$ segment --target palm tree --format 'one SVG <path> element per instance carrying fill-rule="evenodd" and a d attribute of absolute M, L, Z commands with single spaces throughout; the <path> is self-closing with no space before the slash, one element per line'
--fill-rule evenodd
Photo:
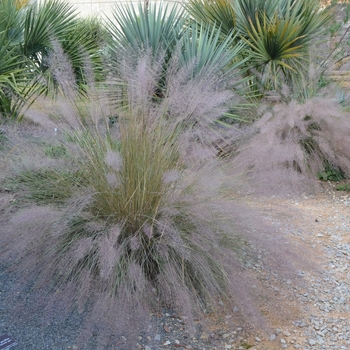
<path fill-rule="evenodd" d="M 60 0 L 50 0 L 44 3 L 36 3 L 19 8 L 14 0 L 1 0 L 0 5 L 0 37 L 2 57 L 0 65 L 0 78 L 3 82 L 0 86 L 0 113 L 4 115 L 11 115 L 17 117 L 24 103 L 40 93 L 48 93 L 53 86 L 58 87 L 58 82 L 50 68 L 50 58 L 58 47 L 67 56 L 75 76 L 76 85 L 83 90 L 86 79 L 83 71 L 84 61 L 89 60 L 95 72 L 101 67 L 101 58 L 98 54 L 99 44 L 89 23 L 79 20 L 73 6 Z"/>
<path fill-rule="evenodd" d="M 255 81 L 259 83 L 261 89 L 275 88 L 279 82 L 283 81 L 288 83 L 297 78 L 303 70 L 308 59 L 308 51 L 310 43 L 321 31 L 328 18 L 327 13 L 320 10 L 318 0 L 194 0 L 190 0 L 186 8 L 195 23 L 208 22 L 212 25 L 220 25 L 224 37 L 231 32 L 237 32 L 240 39 L 246 43 L 248 50 L 241 52 L 249 56 L 248 67 L 250 72 L 255 77 Z"/>

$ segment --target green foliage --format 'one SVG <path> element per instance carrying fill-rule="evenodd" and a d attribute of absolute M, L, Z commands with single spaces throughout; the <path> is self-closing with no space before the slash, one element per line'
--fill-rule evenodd
<path fill-rule="evenodd" d="M 17 9 L 15 1 L 9 0 L 0 1 L 0 54 L 1 58 L 0 67 L 0 114 L 17 118 L 25 103 L 32 102 L 39 93 L 47 92 L 59 83 L 49 68 L 49 58 L 55 50 L 55 45 L 62 47 L 64 54 L 68 56 L 75 74 L 75 79 L 78 87 L 83 91 L 86 80 L 84 69 L 88 61 L 92 71 L 90 80 L 94 79 L 95 73 L 101 70 L 101 58 L 99 54 L 99 43 L 92 28 L 91 24 L 77 19 L 75 11 L 71 5 L 60 0 L 50 0 L 46 2 L 35 2 L 23 8 Z M 66 71 L 70 67 L 65 67 Z"/>
<path fill-rule="evenodd" d="M 252 57 L 250 62 L 255 70 L 260 73 L 260 82 L 263 88 L 276 89 L 281 82 L 285 82 L 289 85 L 294 79 L 299 80 L 304 74 L 308 60 L 308 48 L 312 40 L 318 35 L 325 24 L 327 17 L 325 13 L 319 11 L 317 2 L 313 1 L 283 1 L 271 12 L 271 7 L 265 8 L 261 11 L 256 11 L 253 18 L 253 13 L 248 14 L 244 10 L 245 0 L 241 0 L 237 2 L 238 16 L 242 19 L 242 23 L 239 27 L 239 31 L 245 41 L 250 47 L 252 51 Z"/>
<path fill-rule="evenodd" d="M 50 67 L 50 55 L 55 54 L 60 55 L 57 50 L 62 49 L 64 54 L 66 55 L 75 75 L 72 79 L 76 81 L 76 86 L 83 92 L 87 79 L 94 80 L 95 76 L 101 69 L 100 43 L 97 35 L 98 25 L 96 20 L 82 20 L 77 18 L 77 14 L 72 5 L 60 0 L 51 0 L 44 3 L 36 3 L 29 7 L 26 13 L 24 28 L 24 34 L 23 51 L 25 55 L 35 62 L 41 73 L 45 76 L 47 83 L 43 91 L 47 93 L 50 89 L 55 88 L 60 84 L 59 78 L 52 74 Z M 84 70 L 87 64 L 91 66 L 88 73 L 91 77 L 86 77 Z M 64 57 L 56 57 L 64 64 Z M 70 67 L 62 67 L 62 69 L 68 70 Z M 55 62 L 56 66 L 61 63 Z"/>
<path fill-rule="evenodd" d="M 233 31 L 238 33 L 240 37 L 247 45 L 248 49 L 245 53 L 249 58 L 247 66 L 255 77 L 255 81 L 261 90 L 278 88 L 282 82 L 290 83 L 293 79 L 297 79 L 304 74 L 305 65 L 308 60 L 308 49 L 310 44 L 323 28 L 328 18 L 327 12 L 319 10 L 319 6 L 317 0 L 299 0 L 295 1 L 289 0 L 278 1 L 274 0 L 238 0 L 227 3 L 223 1 L 192 0 L 186 7 L 193 21 L 197 23 L 208 23 L 212 25 L 220 25 L 224 37 Z"/>
<path fill-rule="evenodd" d="M 32 170 L 25 171 L 11 178 L 6 181 L 6 187 L 13 191 L 18 192 L 18 201 L 30 202 L 34 202 L 41 205 L 50 204 L 62 204 L 72 195 L 74 186 L 78 186 L 79 182 L 77 174 L 59 171 L 52 169 L 43 169 L 39 171 L 30 171 Z"/>
<path fill-rule="evenodd" d="M 17 117 L 23 105 L 24 99 L 30 97 L 34 89 L 33 80 L 33 75 L 32 71 L 36 68 L 26 58 L 21 55 L 18 49 L 18 43 L 20 42 L 22 34 L 19 27 L 22 22 L 22 11 L 17 10 L 15 3 L 11 0 L 4 0 L 0 2 L 0 88 L 0 116 L 10 116 Z"/>
<path fill-rule="evenodd" d="M 253 345 L 251 345 L 248 343 L 243 341 L 240 345 L 242 345 L 240 346 L 244 348 L 242 349 L 249 349 L 253 347 Z"/>
<path fill-rule="evenodd" d="M 0 130 L 0 151 L 4 150 L 6 143 L 8 140 L 7 136 L 4 134 L 2 130 Z"/>
<path fill-rule="evenodd" d="M 72 5 L 59 0 L 50 0 L 44 3 L 37 2 L 28 8 L 26 12 L 23 31 L 24 32 L 23 43 L 23 52 L 27 57 L 31 57 L 35 62 L 39 66 L 43 65 L 45 60 L 41 59 L 48 55 L 48 51 L 52 46 L 51 42 L 53 38 L 56 40 L 61 41 L 65 38 L 66 33 L 74 29 L 76 15 Z"/>
<path fill-rule="evenodd" d="M 324 170 L 318 173 L 318 176 L 319 180 L 326 181 L 339 181 L 343 179 L 344 179 L 344 173 L 339 169 L 332 166 L 331 164 L 327 163 L 326 162 L 325 168 Z"/>
<path fill-rule="evenodd" d="M 221 34 L 220 29 L 214 28 L 207 25 L 200 26 L 196 24 L 189 25 L 184 33 L 181 41 L 182 47 L 180 60 L 183 66 L 190 65 L 196 62 L 196 68 L 193 74 L 196 75 L 202 72 L 217 74 L 220 72 L 228 76 L 236 74 L 232 72 L 241 72 L 242 67 L 246 60 L 240 58 L 240 56 L 244 46 L 241 42 L 233 46 L 231 41 L 234 41 L 234 37 L 233 33 L 229 34 L 224 41 L 219 38 Z"/>
<path fill-rule="evenodd" d="M 67 155 L 67 150 L 65 146 L 63 145 L 48 145 L 44 146 L 44 154 L 49 157 L 55 159 L 61 158 Z"/>
<path fill-rule="evenodd" d="M 139 50 L 150 49 L 156 55 L 163 51 L 170 52 L 172 51 L 181 35 L 185 22 L 185 12 L 175 5 L 170 9 L 166 6 L 160 5 L 155 3 L 149 5 L 147 11 L 143 10 L 142 2 L 138 2 L 137 6 L 132 4 L 127 6 L 118 5 L 113 12 L 113 21 L 109 19 L 108 26 L 109 30 L 114 39 L 112 45 L 112 51 L 121 49 L 136 48 Z"/>
<path fill-rule="evenodd" d="M 350 192 L 350 184 L 339 184 L 341 185 L 337 185 L 336 188 L 337 191 L 343 191 Z"/>
<path fill-rule="evenodd" d="M 187 19 L 184 12 L 175 7 L 171 11 L 162 6 L 151 5 L 146 12 L 142 10 L 141 1 L 137 6 L 117 7 L 114 13 L 115 22 L 110 21 L 108 27 L 110 34 L 114 39 L 110 46 L 114 62 L 123 61 L 123 55 L 127 54 L 134 60 L 139 56 L 143 56 L 146 52 L 150 51 L 154 57 L 165 56 L 159 79 L 159 91 L 166 92 L 167 88 L 164 78 L 169 67 L 173 61 L 179 61 L 184 71 L 188 66 L 193 78 L 202 74 L 209 76 L 209 73 L 220 76 L 222 84 L 228 84 L 243 95 L 247 91 L 247 79 L 242 78 L 247 58 L 243 58 L 242 51 L 246 48 L 237 35 L 232 32 L 223 39 L 221 29 L 209 25 L 205 23 L 201 24 L 190 22 L 185 25 Z M 238 118 L 232 113 L 225 116 L 232 119 Z M 165 96 L 156 91 L 157 98 Z M 115 64 L 110 68 L 114 70 Z M 196 67 L 193 71 L 191 67 Z"/>
<path fill-rule="evenodd" d="M 210 2 L 203 0 L 190 0 L 185 7 L 190 16 L 191 16 L 191 20 L 200 25 L 206 23 L 213 27 L 220 27 L 220 28 L 224 38 L 228 35 L 231 35 L 233 31 L 236 26 L 235 13 L 232 1 L 226 0 L 218 0 Z"/>

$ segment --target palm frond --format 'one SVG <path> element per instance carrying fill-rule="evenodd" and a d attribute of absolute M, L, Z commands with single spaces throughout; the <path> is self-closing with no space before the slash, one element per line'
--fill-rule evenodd
<path fill-rule="evenodd" d="M 201 25 L 194 23 L 189 26 L 185 32 L 182 39 L 182 54 L 180 59 L 183 65 L 187 65 L 192 64 L 195 60 L 195 69 L 193 73 L 194 75 L 198 74 L 204 70 L 216 74 L 220 73 L 225 75 L 229 75 L 235 70 L 241 69 L 247 59 L 242 59 L 242 51 L 245 46 L 243 42 L 236 43 L 237 35 L 232 32 L 228 35 L 224 41 L 221 40 L 221 28 L 214 28 L 209 25 Z"/>
<path fill-rule="evenodd" d="M 59 0 L 51 0 L 41 3 L 35 3 L 29 7 L 26 13 L 24 27 L 24 34 L 23 51 L 26 56 L 35 59 L 40 63 L 40 55 L 45 55 L 51 46 L 52 37 L 58 40 L 62 40 L 67 32 L 73 28 L 76 22 L 76 15 L 74 7 L 66 2 Z"/>
<path fill-rule="evenodd" d="M 200 25 L 203 23 L 206 23 L 216 27 L 220 26 L 223 35 L 228 35 L 235 29 L 236 25 L 236 18 L 234 9 L 231 1 L 227 0 L 217 0 L 213 1 L 203 0 L 190 0 L 185 7 L 190 16 L 192 21 Z"/>
<path fill-rule="evenodd" d="M 311 42 L 320 31 L 327 19 L 326 14 L 319 10 L 317 1 L 293 0 L 285 0 L 278 2 L 273 0 L 265 2 L 258 1 L 255 7 L 253 0 L 240 0 L 235 3 L 235 8 L 237 16 L 237 24 L 238 30 L 242 38 L 251 49 L 252 55 L 250 62 L 253 69 L 259 72 L 262 86 L 276 88 L 277 81 L 281 78 L 288 82 L 300 75 L 305 68 L 305 63 L 309 60 L 308 51 L 309 45 Z"/>
<path fill-rule="evenodd" d="M 111 20 L 108 21 L 109 30 L 115 41 L 113 46 L 118 45 L 119 47 L 135 47 L 141 49 L 150 49 L 157 54 L 160 50 L 167 51 L 174 47 L 178 38 L 180 37 L 185 21 L 185 14 L 184 10 L 176 6 L 170 8 L 166 6 L 155 4 L 150 4 L 146 12 L 144 11 L 141 1 L 137 5 L 123 6 L 116 6 L 113 12 L 113 18 L 115 22 Z"/>

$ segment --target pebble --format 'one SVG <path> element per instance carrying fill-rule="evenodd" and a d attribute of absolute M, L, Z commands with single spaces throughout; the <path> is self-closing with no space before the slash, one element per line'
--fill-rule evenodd
<path fill-rule="evenodd" d="M 209 337 L 210 336 L 206 333 L 202 333 L 200 337 L 201 340 L 207 340 Z"/>
<path fill-rule="evenodd" d="M 313 346 L 314 344 L 315 346 L 316 342 L 314 339 L 309 339 L 308 341 L 309 345 Z"/>

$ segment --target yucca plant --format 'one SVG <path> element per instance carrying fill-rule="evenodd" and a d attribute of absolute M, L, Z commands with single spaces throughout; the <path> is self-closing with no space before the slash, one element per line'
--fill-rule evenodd
<path fill-rule="evenodd" d="M 309 2 L 301 1 L 285 1 L 281 4 L 273 11 L 269 8 L 255 11 L 253 18 L 253 13 L 248 14 L 246 7 L 246 1 L 243 0 L 236 3 L 236 13 L 240 20 L 239 30 L 244 40 L 252 48 L 252 58 L 251 63 L 253 68 L 257 70 L 261 75 L 262 88 L 271 88 L 276 89 L 278 84 L 282 81 L 289 83 L 294 79 L 303 74 L 309 57 L 308 52 L 310 43 L 324 26 L 326 19 L 326 15 L 318 10 L 318 3 L 314 1 Z"/>
<path fill-rule="evenodd" d="M 205 70 L 217 74 L 220 72 L 224 75 L 229 76 L 234 72 L 240 71 L 237 68 L 241 69 L 246 59 L 242 58 L 242 50 L 244 49 L 244 45 L 241 41 L 234 45 L 232 44 L 238 36 L 232 32 L 226 36 L 226 40 L 221 40 L 221 28 L 213 27 L 206 24 L 199 25 L 197 24 L 191 24 L 186 29 L 180 42 L 181 48 L 180 62 L 185 66 L 195 63 L 196 70 L 193 72 L 195 76 Z"/>
<path fill-rule="evenodd" d="M 236 17 L 236 26 L 237 30 L 243 33 L 249 32 L 252 28 L 256 28 L 257 25 L 263 17 L 271 18 L 278 12 L 279 8 L 284 1 L 280 2 L 275 0 L 239 0 L 234 3 L 234 9 Z"/>
<path fill-rule="evenodd" d="M 202 75 L 207 77 L 211 74 L 216 75 L 224 87 L 230 86 L 237 91 L 246 92 L 242 69 L 246 58 L 242 58 L 241 52 L 244 48 L 243 43 L 231 32 L 223 41 L 221 29 L 203 23 L 202 25 L 191 23 L 184 27 L 183 11 L 172 10 L 168 18 L 166 8 L 150 6 L 146 13 L 141 12 L 139 20 L 135 7 L 124 7 L 115 11 L 114 16 L 120 27 L 111 23 L 108 28 L 115 42 L 111 45 L 113 59 L 118 64 L 112 64 L 111 69 L 118 75 L 123 69 L 123 58 L 127 53 L 128 57 L 137 64 L 139 56 L 143 57 L 145 50 L 150 51 L 156 59 L 164 54 L 166 58 L 160 75 L 159 88 L 154 97 L 162 99 L 164 91 L 167 91 L 167 84 L 173 84 L 166 79 L 167 70 L 182 67 L 187 80 L 186 69 L 193 74 L 192 78 Z M 142 11 L 142 4 L 138 3 L 138 11 Z M 118 49 L 120 42 L 124 43 L 124 48 Z M 187 69 L 187 67 L 195 67 L 195 70 Z M 195 94 L 195 89 L 190 94 Z"/>
<path fill-rule="evenodd" d="M 190 0 L 185 6 L 186 11 L 189 13 L 191 20 L 200 25 L 206 23 L 214 27 L 220 27 L 223 35 L 224 36 L 232 34 L 236 27 L 236 18 L 233 3 L 229 0 L 218 0 L 214 1 L 198 0 Z"/>
<path fill-rule="evenodd" d="M 171 9 L 167 6 L 156 4 L 150 4 L 145 11 L 142 4 L 139 1 L 137 5 L 130 5 L 124 6 L 120 5 L 116 6 L 113 12 L 113 20 L 108 20 L 108 25 L 110 32 L 114 39 L 112 46 L 113 51 L 122 49 L 133 48 L 139 50 L 149 49 L 157 56 L 162 51 L 171 52 L 176 45 L 177 40 L 181 37 L 185 21 L 185 13 L 179 6 L 173 6 Z"/>
<path fill-rule="evenodd" d="M 243 119 L 242 116 L 243 102 L 248 108 L 247 97 L 250 93 L 248 86 L 248 78 L 243 78 L 246 73 L 246 63 L 249 57 L 245 57 L 242 53 L 246 48 L 243 42 L 236 40 L 237 36 L 234 32 L 226 36 L 225 40 L 222 40 L 220 28 L 213 27 L 207 24 L 200 25 L 193 23 L 188 25 L 178 45 L 180 50 L 178 56 L 175 55 L 175 61 L 179 59 L 178 66 L 183 72 L 192 75 L 185 78 L 192 79 L 193 89 L 190 91 L 186 91 L 187 96 L 183 96 L 183 102 L 187 101 L 191 105 L 190 98 L 191 95 L 192 101 L 196 101 L 197 90 L 196 86 L 201 86 L 203 93 L 209 89 L 214 89 L 211 78 L 208 81 L 208 87 L 204 86 L 203 82 L 209 77 L 217 77 L 216 86 L 217 91 L 223 92 L 227 89 L 233 89 L 236 93 L 232 106 L 240 111 L 241 117 L 232 111 L 230 112 L 218 109 L 217 120 L 211 120 L 211 123 L 215 123 L 220 122 L 220 117 L 225 116 L 226 120 L 233 123 Z M 192 118 L 195 123 L 201 123 L 201 118 L 207 123 L 205 111 L 198 119 Z M 168 86 L 170 90 L 174 89 L 174 83 L 167 81 Z M 239 101 L 238 96 L 244 96 L 243 100 Z M 212 134 L 213 130 L 209 128 L 208 135 Z"/>
<path fill-rule="evenodd" d="M 237 32 L 242 40 L 250 47 L 246 52 L 250 57 L 247 66 L 255 77 L 260 90 L 269 89 L 276 89 L 281 82 L 290 83 L 292 79 L 297 79 L 305 70 L 305 64 L 308 59 L 308 52 L 311 41 L 319 34 L 328 19 L 325 11 L 320 11 L 318 1 L 294 0 L 285 0 L 281 1 L 271 0 L 266 1 L 246 0 L 237 0 L 226 4 L 221 1 L 192 0 L 186 8 L 196 23 L 207 22 L 213 25 L 219 22 L 222 30 L 224 35 L 233 31 Z M 218 22 L 221 15 L 223 21 Z"/>

